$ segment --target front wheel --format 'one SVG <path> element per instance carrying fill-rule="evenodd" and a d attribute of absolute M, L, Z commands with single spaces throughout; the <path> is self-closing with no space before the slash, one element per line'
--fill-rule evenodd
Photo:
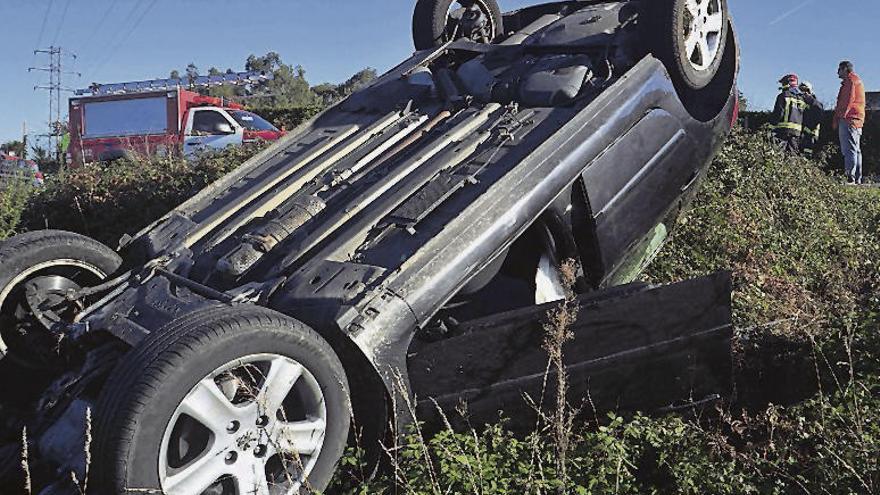
<path fill-rule="evenodd" d="M 58 342 L 62 336 L 55 333 L 60 324 L 72 322 L 85 305 L 85 301 L 68 299 L 64 296 L 72 291 L 99 284 L 119 268 L 123 260 L 114 251 L 100 243 L 87 237 L 65 231 L 43 230 L 18 235 L 0 244 L 0 358 L 7 357 L 29 367 L 45 368 L 53 366 Z"/>
<path fill-rule="evenodd" d="M 154 333 L 124 358 L 105 387 L 98 405 L 98 461 L 103 489 L 108 493 L 126 493 L 132 489 L 146 489 L 169 495 L 299 494 L 304 488 L 319 491 L 326 488 L 346 445 L 351 415 L 347 381 L 341 363 L 329 345 L 319 335 L 301 323 L 271 311 L 256 307 L 211 309 L 183 318 Z"/>
<path fill-rule="evenodd" d="M 687 89 L 698 90 L 705 88 L 715 77 L 720 67 L 725 51 L 730 23 L 727 0 L 650 0 L 650 16 L 648 22 L 655 54 L 665 63 L 675 81 Z"/>

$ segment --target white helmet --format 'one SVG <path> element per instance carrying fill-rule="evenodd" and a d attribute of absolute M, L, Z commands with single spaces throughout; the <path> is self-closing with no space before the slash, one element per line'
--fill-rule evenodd
<path fill-rule="evenodd" d="M 807 81 L 803 81 L 799 86 L 800 89 L 805 92 L 808 93 L 812 94 L 813 92 L 813 86 L 811 82 Z"/>

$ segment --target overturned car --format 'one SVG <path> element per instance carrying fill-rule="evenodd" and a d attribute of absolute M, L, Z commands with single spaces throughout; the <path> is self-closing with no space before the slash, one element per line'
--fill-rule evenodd
<path fill-rule="evenodd" d="M 575 290 L 594 299 L 608 289 L 632 281 L 651 259 L 696 191 L 708 165 L 736 119 L 738 51 L 725 0 L 562 1 L 502 14 L 493 0 L 419 0 L 414 17 L 415 54 L 370 85 L 311 120 L 136 235 L 123 239 L 118 253 L 84 236 L 58 231 L 30 232 L 0 244 L 0 380 L 10 393 L 0 400 L 10 432 L 27 426 L 59 470 L 76 469 L 83 457 L 51 444 L 75 411 L 94 409 L 93 482 L 101 493 L 125 493 L 134 489 L 173 494 L 298 493 L 303 486 L 325 489 L 351 435 L 367 446 L 379 443 L 400 420 L 426 358 L 410 349 L 454 335 L 460 323 L 528 309 L 563 297 L 559 264 L 567 258 L 580 262 Z"/>

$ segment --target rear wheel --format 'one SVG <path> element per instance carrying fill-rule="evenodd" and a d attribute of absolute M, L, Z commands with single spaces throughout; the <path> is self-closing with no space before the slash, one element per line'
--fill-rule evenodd
<path fill-rule="evenodd" d="M 416 50 L 424 50 L 437 47 L 447 42 L 462 38 L 481 43 L 489 43 L 499 36 L 503 34 L 503 18 L 496 0 L 418 0 L 413 17 L 413 38 Z"/>
<path fill-rule="evenodd" d="M 103 489 L 109 493 L 124 493 L 133 488 L 152 490 L 170 495 L 296 494 L 305 488 L 320 491 L 327 487 L 347 441 L 351 414 L 347 381 L 341 364 L 329 345 L 311 329 L 296 321 L 261 307 L 216 308 L 186 317 L 152 334 L 123 360 L 102 392 L 98 407 L 98 445 Z"/>
<path fill-rule="evenodd" d="M 725 52 L 729 26 L 729 18 L 727 0 L 651 0 L 649 27 L 653 32 L 651 36 L 656 55 L 664 62 L 676 83 L 687 89 L 698 90 L 705 88 L 716 76 Z"/>

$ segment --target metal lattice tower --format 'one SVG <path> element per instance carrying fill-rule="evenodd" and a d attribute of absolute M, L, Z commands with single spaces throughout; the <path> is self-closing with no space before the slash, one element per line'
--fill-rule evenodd
<path fill-rule="evenodd" d="M 47 84 L 34 86 L 34 90 L 47 90 L 49 94 L 49 109 L 48 132 L 44 136 L 49 137 L 50 152 L 55 152 L 58 148 L 59 139 L 64 133 L 65 126 L 62 121 L 62 106 L 61 101 L 63 92 L 73 92 L 70 88 L 64 86 L 62 80 L 63 75 L 71 75 L 82 76 L 75 72 L 64 72 L 63 67 L 63 55 L 70 55 L 74 60 L 77 55 L 70 53 L 65 53 L 62 47 L 51 46 L 45 49 L 34 50 L 34 54 L 46 54 L 49 59 L 48 65 L 43 67 L 29 67 L 28 72 L 39 71 L 48 72 L 49 80 Z"/>

